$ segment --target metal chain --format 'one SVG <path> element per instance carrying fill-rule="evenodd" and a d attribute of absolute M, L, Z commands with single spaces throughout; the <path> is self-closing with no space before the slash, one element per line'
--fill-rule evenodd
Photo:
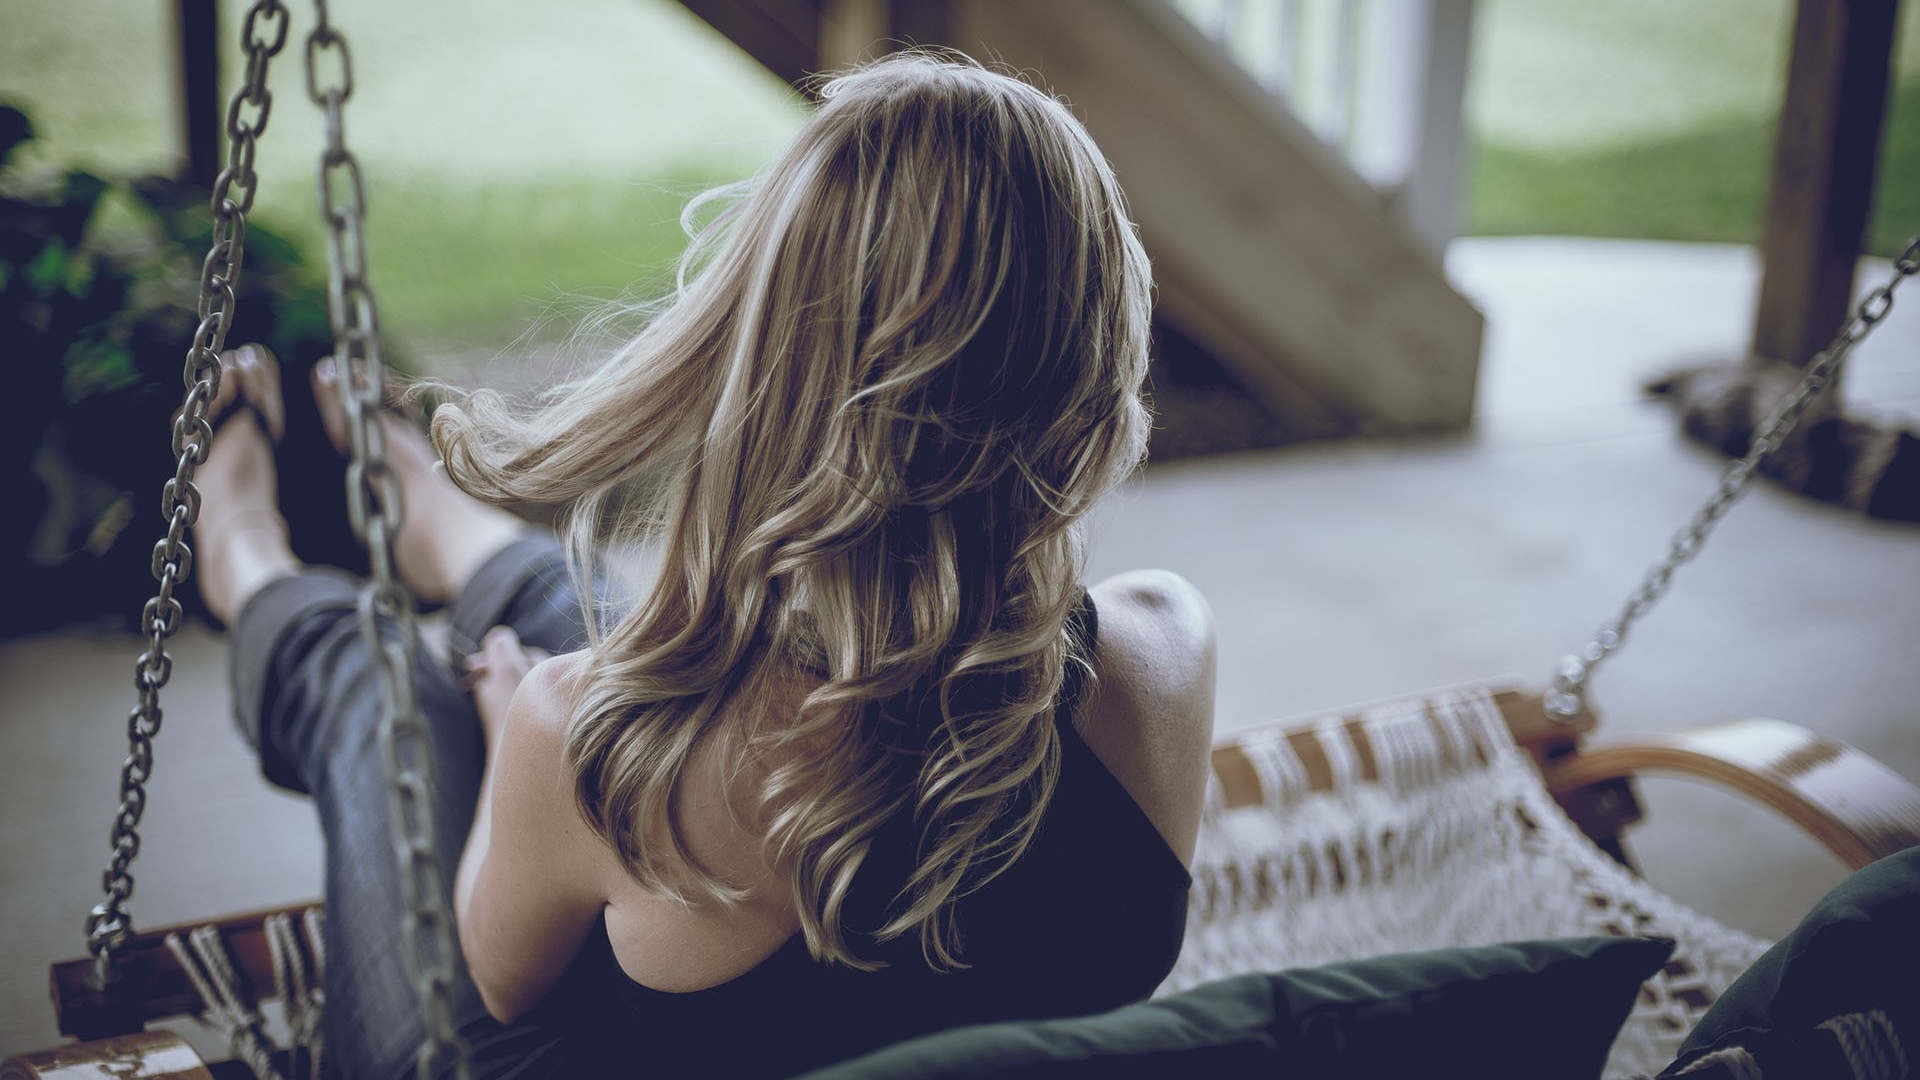
<path fill-rule="evenodd" d="M 211 193 L 212 237 L 200 274 L 197 325 L 183 366 L 184 402 L 172 426 L 171 449 L 177 468 L 162 488 L 161 507 L 169 525 L 153 548 L 150 567 L 159 588 L 142 610 L 140 622 L 148 644 L 135 663 L 137 702 L 127 721 L 129 752 L 121 770 L 119 806 L 111 828 L 112 857 L 101 881 L 107 898 L 93 908 L 86 921 L 87 946 L 95 961 L 89 979 L 100 990 L 113 980 L 115 954 L 133 934 L 127 905 L 136 884 L 129 870 L 142 845 L 138 827 L 144 812 L 153 763 L 153 740 L 163 724 L 159 693 L 171 677 L 172 659 L 165 645 L 181 624 L 183 610 L 175 591 L 190 577 L 194 557 L 186 536 L 197 521 L 202 500 L 193 478 L 207 456 L 212 430 L 207 414 L 221 387 L 220 357 L 230 328 L 243 257 L 246 219 L 256 197 L 255 141 L 266 128 L 273 98 L 266 85 L 269 62 L 286 45 L 290 13 L 279 0 L 257 0 L 246 14 L 242 32 L 246 70 L 227 111 L 228 159 Z"/>
<path fill-rule="evenodd" d="M 1907 241 L 1888 280 L 1866 295 L 1829 345 L 1811 361 L 1801 381 L 1776 404 L 1765 420 L 1758 425 L 1745 455 L 1727 465 L 1713 494 L 1682 530 L 1672 539 L 1666 556 L 1649 571 L 1613 619 L 1602 626 L 1580 653 L 1564 657 L 1545 698 L 1545 711 L 1550 719 L 1567 723 L 1584 707 L 1586 691 L 1594 671 L 1621 647 L 1629 629 L 1665 594 L 1677 569 L 1697 556 L 1710 533 L 1752 482 L 1757 470 L 1786 441 L 1815 397 L 1830 387 L 1847 354 L 1890 312 L 1896 287 L 1920 270 L 1920 235 Z"/>
<path fill-rule="evenodd" d="M 375 296 L 369 279 L 364 239 L 365 189 L 359 162 L 344 143 L 343 108 L 354 88 L 348 43 L 331 24 L 326 0 L 314 0 L 317 22 L 305 43 L 308 97 L 324 112 L 325 145 L 318 170 L 320 208 L 328 229 L 330 318 L 351 446 L 346 490 L 352 527 L 369 552 L 371 572 L 358 604 L 360 627 L 382 680 L 385 714 L 379 732 L 388 775 L 391 824 L 406 915 L 407 962 L 420 1000 L 425 1038 L 416 1056 L 416 1074 L 426 1080 L 446 1066 L 462 1080 L 470 1075 L 468 1052 L 454 1025 L 451 992 L 456 955 L 430 794 L 433 786 L 429 734 L 418 707 L 412 660 L 419 636 L 412 597 L 395 576 L 393 544 L 403 521 L 401 490 L 388 459 L 379 418 L 386 400 Z"/>

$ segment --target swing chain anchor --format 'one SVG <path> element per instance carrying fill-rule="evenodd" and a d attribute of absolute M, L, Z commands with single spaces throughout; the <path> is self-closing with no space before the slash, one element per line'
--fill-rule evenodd
<path fill-rule="evenodd" d="M 323 113 L 325 144 L 317 171 L 320 211 L 328 229 L 329 311 L 351 450 L 346 492 L 351 525 L 369 553 L 370 577 L 359 596 L 358 621 L 384 688 L 384 714 L 378 730 L 388 777 L 390 820 L 405 908 L 405 956 L 419 999 L 425 1035 L 415 1060 L 418 1077 L 430 1080 L 447 1064 L 460 1080 L 471 1075 L 468 1051 L 455 1026 L 451 999 L 456 952 L 430 793 L 433 786 L 428 730 L 419 709 L 412 660 L 419 636 L 412 597 L 395 576 L 393 546 L 404 517 L 401 488 L 387 458 L 380 418 L 386 395 L 376 300 L 368 271 L 364 239 L 365 187 L 359 161 L 345 144 L 343 107 L 354 91 L 351 58 L 346 39 L 330 24 L 327 0 L 313 0 L 317 23 L 305 42 L 306 92 Z"/>
<path fill-rule="evenodd" d="M 1585 696 L 1594 671 L 1620 648 L 1628 632 L 1665 594 L 1677 569 L 1697 556 L 1714 528 L 1749 487 L 1759 468 L 1785 443 L 1814 399 L 1832 386 L 1847 355 L 1891 310 L 1896 288 L 1920 270 L 1920 235 L 1910 238 L 1893 262 L 1893 272 L 1886 281 L 1866 294 L 1830 344 L 1811 361 L 1799 383 L 1779 401 L 1755 431 L 1746 454 L 1725 466 L 1715 491 L 1687 525 L 1672 539 L 1665 557 L 1651 568 L 1613 619 L 1604 624 L 1579 653 L 1563 657 L 1544 699 L 1544 709 L 1550 721 L 1570 723 L 1585 705 Z"/>
<path fill-rule="evenodd" d="M 112 856 L 101 880 L 106 898 L 92 909 L 85 923 L 88 952 L 95 958 L 89 982 L 102 991 L 115 979 L 114 957 L 132 936 L 132 921 L 126 905 L 136 886 L 129 869 L 140 850 L 139 826 L 146 804 L 146 783 L 152 775 L 153 740 L 162 726 L 160 691 L 170 680 L 173 663 L 165 645 L 183 620 L 183 607 L 174 593 L 192 572 L 192 552 L 186 536 L 198 518 L 202 498 L 193 480 L 198 466 L 204 463 L 213 433 L 207 410 L 220 392 L 220 358 L 231 323 L 243 258 L 246 214 L 251 211 L 257 186 L 254 168 L 255 140 L 266 127 L 272 99 L 266 85 L 269 62 L 285 44 L 289 14 L 281 0 L 257 0 L 246 14 L 243 35 L 246 71 L 227 112 L 228 159 L 211 192 L 212 239 L 201 269 L 196 327 L 183 365 L 184 401 L 173 425 L 170 448 L 177 467 L 162 489 L 161 507 L 169 522 L 165 533 L 153 549 L 151 569 L 159 589 L 144 605 L 139 622 L 148 640 L 134 667 L 137 702 L 127 721 L 129 752 L 121 770 L 118 807 L 110 834 Z M 251 117 L 241 116 L 245 105 L 253 108 Z"/>

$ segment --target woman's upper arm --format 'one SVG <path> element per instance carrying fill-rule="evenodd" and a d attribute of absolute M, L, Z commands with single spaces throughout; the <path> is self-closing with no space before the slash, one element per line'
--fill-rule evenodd
<path fill-rule="evenodd" d="M 543 662 L 529 673 L 515 696 L 490 757 L 488 774 L 456 891 L 459 937 L 472 976 L 490 1013 L 506 1022 L 525 1014 L 559 980 L 604 909 L 606 864 L 613 856 L 592 833 L 576 807 L 573 780 L 565 762 L 566 698 L 560 685 L 566 660 Z"/>
<path fill-rule="evenodd" d="M 1191 861 L 1202 815 L 1213 731 L 1216 645 L 1211 609 L 1195 587 L 1178 575 L 1161 569 L 1122 573 L 1098 583 L 1091 591 L 1099 617 L 1095 657 L 1099 680 L 1085 732 L 1086 739 L 1184 860 Z"/>

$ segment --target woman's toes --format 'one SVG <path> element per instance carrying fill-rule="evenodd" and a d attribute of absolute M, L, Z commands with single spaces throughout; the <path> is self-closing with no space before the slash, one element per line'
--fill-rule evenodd
<path fill-rule="evenodd" d="M 344 456 L 351 452 L 351 438 L 340 368 L 330 356 L 316 364 L 312 373 L 314 398 L 326 436 L 337 452 Z M 381 425 L 387 457 L 396 468 L 403 469 L 415 465 L 430 470 L 438 457 L 420 430 L 404 418 L 383 408 L 374 419 Z"/>
<path fill-rule="evenodd" d="M 460 590 L 478 566 L 520 535 L 525 524 L 505 510 L 477 502 L 454 487 L 449 479 L 435 468 L 439 458 L 423 433 L 406 419 L 383 409 L 375 420 L 381 425 L 386 453 L 406 508 L 405 522 L 395 540 L 394 557 L 398 574 L 419 599 L 442 603 Z M 347 412 L 344 402 L 344 374 L 330 357 L 315 366 L 312 378 L 315 401 L 324 430 L 338 453 L 350 453 Z"/>
<path fill-rule="evenodd" d="M 333 357 L 326 357 L 313 367 L 311 379 L 314 399 L 326 437 L 337 452 L 344 455 L 351 451 L 346 408 L 341 397 L 337 365 Z"/>
<path fill-rule="evenodd" d="M 277 359 L 263 346 L 251 343 L 226 352 L 221 355 L 222 374 L 220 390 L 208 407 L 207 414 L 216 421 L 241 405 L 250 406 L 261 417 L 267 437 L 276 443 L 283 437 L 285 429 L 285 411 Z"/>
<path fill-rule="evenodd" d="M 260 415 L 266 435 L 277 444 L 285 434 L 285 405 L 281 385 L 279 364 L 270 351 L 258 344 L 248 344 L 239 350 L 241 388 L 248 402 Z"/>

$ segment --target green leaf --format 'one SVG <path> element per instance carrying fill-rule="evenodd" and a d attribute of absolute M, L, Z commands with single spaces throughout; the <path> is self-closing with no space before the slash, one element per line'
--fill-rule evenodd
<path fill-rule="evenodd" d="M 65 177 L 62 193 L 62 203 L 56 208 L 51 216 L 55 231 L 70 247 L 77 248 L 96 209 L 109 187 L 107 181 L 83 170 L 70 170 Z"/>
<path fill-rule="evenodd" d="M 22 266 L 22 275 L 35 296 L 41 299 L 49 298 L 57 291 L 64 291 L 72 277 L 72 267 L 73 255 L 65 244 L 56 239 L 47 244 Z"/>
<path fill-rule="evenodd" d="M 274 273 L 303 266 L 303 261 L 300 249 L 277 231 L 254 221 L 250 221 L 247 238 L 246 256 L 250 267 L 264 273 Z"/>
<path fill-rule="evenodd" d="M 122 343 L 106 339 L 82 339 L 71 346 L 64 355 L 62 389 L 66 400 L 70 405 L 95 394 L 132 387 L 142 380 L 130 349 Z"/>

